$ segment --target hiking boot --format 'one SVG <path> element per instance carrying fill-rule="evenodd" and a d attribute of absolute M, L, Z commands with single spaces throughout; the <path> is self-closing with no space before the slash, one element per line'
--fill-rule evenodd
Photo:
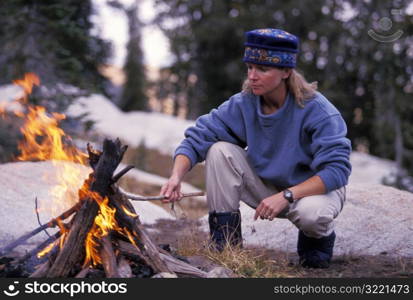
<path fill-rule="evenodd" d="M 226 245 L 237 246 L 242 247 L 241 219 L 241 215 L 239 210 L 234 212 L 230 212 L 218 213 L 214 211 L 209 214 L 209 222 L 210 232 L 212 243 L 213 248 L 221 253 Z"/>
<path fill-rule="evenodd" d="M 300 229 L 298 236 L 297 250 L 300 258 L 300 262 L 301 266 L 309 268 L 327 268 L 330 266 L 330 262 L 333 255 L 333 251 L 335 239 L 336 236 L 334 231 L 328 236 L 317 239 L 306 236 Z"/>

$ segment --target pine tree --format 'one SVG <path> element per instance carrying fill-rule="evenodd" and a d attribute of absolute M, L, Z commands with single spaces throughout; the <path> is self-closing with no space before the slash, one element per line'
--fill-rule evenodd
<path fill-rule="evenodd" d="M 89 90 L 103 91 L 104 78 L 98 72 L 98 66 L 105 62 L 110 52 L 110 45 L 98 37 L 92 35 L 91 30 L 93 25 L 90 21 L 90 17 L 93 13 L 92 5 L 90 0 L 70 0 L 66 1 L 50 0 L 41 1 L 29 0 L 0 1 L 0 63 L 2 75 L 0 79 L 0 83 L 10 83 L 12 79 L 21 78 L 25 72 L 35 72 L 41 79 L 43 83 L 52 86 L 58 83 L 65 83 Z"/>
<path fill-rule="evenodd" d="M 141 47 L 141 32 L 142 24 L 138 18 L 138 5 L 136 1 L 131 7 L 127 8 L 122 6 L 121 8 L 125 11 L 128 19 L 129 29 L 129 41 L 127 47 L 127 55 L 124 70 L 126 78 L 126 81 L 123 87 L 122 95 L 120 100 L 119 107 L 124 111 L 143 110 L 147 110 L 147 97 L 145 93 L 146 82 L 145 77 L 145 70 L 143 62 L 143 53 Z"/>

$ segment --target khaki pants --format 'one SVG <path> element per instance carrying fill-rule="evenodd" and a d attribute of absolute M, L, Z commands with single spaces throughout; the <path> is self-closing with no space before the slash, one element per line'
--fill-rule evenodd
<path fill-rule="evenodd" d="M 259 178 L 248 162 L 245 150 L 233 144 L 225 142 L 216 142 L 209 150 L 206 159 L 206 179 L 207 199 L 210 212 L 231 212 L 239 209 L 240 201 L 244 202 L 252 208 L 256 208 L 263 199 L 278 192 L 275 187 L 265 183 Z M 286 218 L 292 222 L 296 227 L 304 232 L 307 236 L 317 238 L 330 235 L 334 229 L 334 220 L 338 215 L 342 209 L 345 199 L 345 186 L 326 194 L 304 197 L 290 205 L 276 217 Z"/>

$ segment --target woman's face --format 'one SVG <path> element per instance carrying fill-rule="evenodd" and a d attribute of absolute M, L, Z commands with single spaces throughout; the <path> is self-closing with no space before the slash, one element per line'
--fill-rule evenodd
<path fill-rule="evenodd" d="M 277 92 L 282 84 L 284 79 L 288 78 L 290 71 L 289 69 L 281 69 L 273 67 L 248 63 L 247 62 L 248 74 L 248 78 L 250 86 L 252 90 L 253 94 L 260 96 L 270 95 Z"/>

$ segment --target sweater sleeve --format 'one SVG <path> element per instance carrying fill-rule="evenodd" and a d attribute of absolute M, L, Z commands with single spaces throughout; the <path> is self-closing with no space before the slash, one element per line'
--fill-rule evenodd
<path fill-rule="evenodd" d="M 327 192 L 337 189 L 347 184 L 349 176 L 351 172 L 351 166 L 349 158 L 351 151 L 351 142 L 346 138 L 347 130 L 346 125 L 340 114 L 334 114 L 323 119 L 312 126 L 311 133 L 311 149 L 313 156 L 311 167 L 322 180 L 325 185 Z"/>
<path fill-rule="evenodd" d="M 240 109 L 235 102 L 230 99 L 222 104 L 216 109 L 214 109 L 208 114 L 202 116 L 197 119 L 195 126 L 189 127 L 185 132 L 185 138 L 178 147 L 175 152 L 174 158 L 175 157 L 180 154 L 187 156 L 191 162 L 191 168 L 197 163 L 205 160 L 207 152 L 212 145 L 219 141 L 224 141 L 238 145 L 242 147 L 246 147 L 245 140 L 245 127 Z"/>

